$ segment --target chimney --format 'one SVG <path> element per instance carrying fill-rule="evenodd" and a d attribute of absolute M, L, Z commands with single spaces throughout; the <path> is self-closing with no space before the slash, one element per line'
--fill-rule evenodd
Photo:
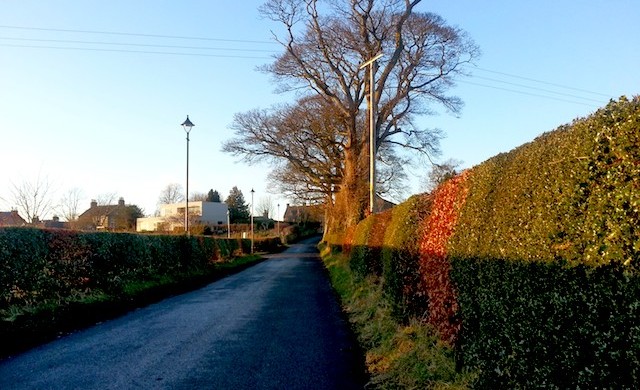
<path fill-rule="evenodd" d="M 94 208 L 97 207 L 97 201 L 95 200 L 91 200 L 90 207 L 90 208 Z"/>
<path fill-rule="evenodd" d="M 57 216 L 53 216 L 53 219 L 51 219 L 55 222 L 59 222 L 59 217 Z"/>
<path fill-rule="evenodd" d="M 123 197 L 120 197 L 118 202 L 118 206 L 125 206 L 125 202 Z"/>

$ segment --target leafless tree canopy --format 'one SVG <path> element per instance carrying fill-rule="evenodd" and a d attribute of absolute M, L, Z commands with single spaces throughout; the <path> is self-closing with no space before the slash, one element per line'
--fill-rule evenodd
<path fill-rule="evenodd" d="M 53 209 L 52 186 L 48 178 L 39 175 L 35 181 L 25 181 L 20 184 L 13 184 L 12 192 L 14 205 L 22 216 L 26 218 L 27 222 L 32 223 L 39 219 L 45 218 Z"/>
<path fill-rule="evenodd" d="M 203 192 L 194 192 L 189 195 L 189 200 L 192 201 L 196 202 L 199 201 L 207 201 L 207 194 Z"/>
<path fill-rule="evenodd" d="M 460 167 L 463 162 L 455 159 L 450 159 L 438 164 L 433 164 L 432 168 L 427 177 L 424 179 L 423 184 L 425 191 L 430 192 L 437 188 L 441 184 L 457 175 L 460 171 Z"/>
<path fill-rule="evenodd" d="M 98 195 L 95 199 L 97 203 L 97 205 L 102 206 L 112 206 L 117 204 L 117 194 L 114 192 L 108 192 L 106 193 L 102 193 Z"/>
<path fill-rule="evenodd" d="M 78 188 L 72 188 L 65 193 L 61 198 L 60 203 L 57 209 L 60 214 L 62 218 L 69 222 L 74 221 L 78 218 L 79 214 L 79 210 L 80 202 L 84 197 L 82 191 Z"/>
<path fill-rule="evenodd" d="M 229 141 L 223 146 L 224 150 L 242 156 L 249 162 L 267 159 L 271 161 L 275 167 L 270 177 L 280 191 L 305 200 L 324 200 L 341 181 L 343 167 L 344 133 L 344 124 L 332 109 L 322 98 L 303 98 L 295 105 L 282 105 L 271 109 L 255 110 L 235 115 L 232 127 L 239 137 Z"/>
<path fill-rule="evenodd" d="M 170 183 L 162 190 L 159 196 L 158 200 L 158 204 L 171 204 L 178 203 L 184 201 L 184 192 L 183 188 L 180 184 L 176 183 Z"/>
<path fill-rule="evenodd" d="M 257 201 L 255 211 L 257 216 L 266 216 L 270 218 L 274 218 L 274 202 L 271 196 L 263 196 Z"/>
<path fill-rule="evenodd" d="M 271 65 L 263 66 L 262 70 L 273 75 L 281 91 L 295 91 L 302 97 L 295 106 L 283 107 L 237 115 L 234 122 L 237 138 L 226 144 L 223 149 L 250 160 L 268 155 L 281 160 L 272 177 L 282 179 L 282 184 L 293 193 L 308 191 L 309 198 L 324 193 L 329 200 L 335 189 L 361 208 L 361 189 L 368 175 L 368 127 L 362 110 L 371 89 L 376 102 L 376 149 L 388 163 L 399 156 L 393 149 L 400 147 L 429 157 L 438 151 L 438 132 L 418 128 L 414 121 L 415 116 L 432 113 L 435 105 L 457 114 L 463 104 L 458 98 L 447 94 L 456 76 L 464 72 L 464 65 L 478 57 L 478 49 L 462 30 L 447 25 L 440 16 L 430 13 L 415 12 L 420 0 L 268 0 L 261 9 L 262 14 L 284 27 L 284 33 L 274 36 L 284 49 Z M 375 73 L 375 85 L 369 86 L 369 66 L 361 70 L 361 65 L 379 53 L 383 54 Z M 390 170 L 382 179 L 387 180 L 399 175 Z M 321 111 L 309 109 L 314 104 L 321 107 Z M 354 209 L 356 220 L 362 212 Z M 307 181 L 297 182 L 303 176 Z M 307 145 L 308 152 L 301 151 Z"/>
<path fill-rule="evenodd" d="M 262 7 L 262 13 L 286 27 L 287 35 L 276 37 L 286 50 L 275 62 L 263 69 L 275 76 L 282 90 L 304 87 L 329 100 L 346 117 L 355 119 L 368 93 L 368 70 L 360 69 L 360 65 L 377 54 L 382 52 L 381 66 L 377 73 L 374 91 L 379 105 L 377 121 L 378 145 L 398 134 L 405 135 L 404 145 L 423 150 L 421 131 L 411 126 L 411 115 L 429 113 L 429 104 L 435 102 L 456 113 L 462 106 L 460 99 L 446 94 L 455 76 L 463 71 L 462 66 L 477 57 L 478 49 L 460 29 L 448 26 L 440 16 L 434 14 L 413 12 L 420 0 L 344 0 L 326 1 L 270 0 Z"/>

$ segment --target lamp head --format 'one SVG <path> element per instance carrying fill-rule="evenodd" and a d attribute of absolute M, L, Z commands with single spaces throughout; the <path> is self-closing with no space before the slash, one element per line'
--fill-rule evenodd
<path fill-rule="evenodd" d="M 189 133 L 192 128 L 192 127 L 196 126 L 190 121 L 188 114 L 186 120 L 180 125 L 184 127 L 185 132 Z"/>

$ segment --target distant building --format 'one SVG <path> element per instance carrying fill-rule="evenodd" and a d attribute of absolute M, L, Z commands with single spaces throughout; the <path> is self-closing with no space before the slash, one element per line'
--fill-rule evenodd
<path fill-rule="evenodd" d="M 392 208 L 397 205 L 396 204 L 386 200 L 376 195 L 375 200 L 375 208 L 376 212 L 381 212 Z"/>
<path fill-rule="evenodd" d="M 140 232 L 145 231 L 172 231 L 179 228 L 184 229 L 185 202 L 171 204 L 164 204 L 160 205 L 160 209 L 159 216 L 143 218 L 138 218 L 136 230 Z M 218 226 L 226 224 L 227 220 L 227 212 L 228 208 L 226 203 L 218 202 L 189 201 L 189 225 L 199 225 Z"/>
<path fill-rule="evenodd" d="M 7 212 L 0 212 L 0 227 L 19 226 L 26 226 L 27 222 L 20 216 L 16 210 L 14 210 Z"/>
<path fill-rule="evenodd" d="M 323 205 L 310 205 L 294 206 L 287 204 L 283 218 L 284 222 L 292 223 L 313 222 L 322 222 L 324 218 L 323 217 Z"/>
<path fill-rule="evenodd" d="M 284 214 L 283 219 L 284 222 L 292 223 L 311 222 L 317 222 L 324 223 L 324 205 L 311 205 L 293 206 L 288 204 Z M 375 197 L 375 208 L 376 212 L 381 212 L 392 208 L 397 205 L 378 196 Z"/>
<path fill-rule="evenodd" d="M 120 198 L 117 204 L 113 205 L 98 205 L 96 201 L 92 200 L 90 204 L 90 208 L 81 214 L 78 218 L 76 225 L 79 230 L 98 230 L 121 231 L 136 231 L 136 219 L 141 216 L 140 209 L 134 205 L 126 205 L 124 199 Z"/>
<path fill-rule="evenodd" d="M 58 216 L 53 216 L 51 220 L 40 220 L 34 221 L 33 225 L 40 228 L 53 229 L 65 229 L 70 227 L 68 222 L 64 222 L 60 220 Z"/>

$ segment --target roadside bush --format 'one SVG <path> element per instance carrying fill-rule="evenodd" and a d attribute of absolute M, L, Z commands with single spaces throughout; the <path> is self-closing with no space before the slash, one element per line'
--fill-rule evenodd
<path fill-rule="evenodd" d="M 251 240 L 218 240 L 207 237 L 178 235 L 174 236 L 95 232 L 90 233 L 61 230 L 46 230 L 26 228 L 1 228 L 0 236 L 0 311 L 10 307 L 35 306 L 48 303 L 62 304 L 69 300 L 79 299 L 94 293 L 120 294 L 125 284 L 138 281 L 153 280 L 166 276 L 175 278 L 185 274 L 203 272 L 222 259 L 227 259 L 239 253 L 249 253 Z M 274 245 L 269 239 L 260 243 L 268 250 Z"/>
<path fill-rule="evenodd" d="M 91 282 L 90 275 L 89 248 L 84 241 L 80 239 L 78 232 L 63 230 L 42 230 L 43 240 L 47 245 L 46 260 L 49 277 L 46 278 L 48 286 L 38 286 L 40 294 L 45 297 L 50 296 L 55 297 L 59 301 L 72 297 L 82 296 L 90 291 L 89 283 Z"/>
<path fill-rule="evenodd" d="M 282 242 L 286 244 L 294 243 L 307 238 L 319 235 L 320 231 L 321 224 L 318 222 L 304 222 L 300 223 L 296 223 L 288 226 L 283 229 Z"/>
<path fill-rule="evenodd" d="M 607 106 L 588 118 L 576 121 L 571 126 L 564 126 L 508 153 L 497 156 L 474 168 L 470 178 L 469 197 L 461 214 L 456 233 L 449 243 L 449 251 L 456 256 L 519 259 L 527 261 L 543 261 L 560 260 L 572 265 L 584 264 L 594 266 L 617 262 L 636 268 L 640 255 L 640 205 L 640 99 L 636 97 L 631 102 L 624 98 Z"/>
<path fill-rule="evenodd" d="M 220 255 L 223 258 L 227 258 L 233 256 L 237 252 L 241 250 L 242 246 L 242 240 L 233 238 L 224 238 L 220 239 L 217 239 L 218 246 Z"/>
<path fill-rule="evenodd" d="M 438 331 L 443 340 L 454 346 L 461 324 L 457 315 L 458 305 L 455 288 L 450 277 L 451 267 L 447 257 L 447 243 L 455 229 L 460 209 L 465 203 L 468 189 L 466 181 L 470 172 L 466 171 L 461 174 L 445 182 L 434 191 L 433 195 L 434 199 L 429 216 L 420 230 L 421 237 L 420 250 L 420 270 L 428 300 L 429 313 L 427 319 Z"/>
<path fill-rule="evenodd" d="M 259 238 L 255 240 L 254 245 L 254 250 L 257 252 L 267 252 L 271 253 L 278 252 L 284 249 L 284 247 L 279 237 L 271 237 L 267 238 Z"/>
<path fill-rule="evenodd" d="M 354 232 L 353 241 L 351 245 L 350 256 L 350 267 L 357 276 L 363 278 L 371 274 L 376 274 L 377 269 L 376 264 L 379 257 L 375 257 L 375 248 L 369 246 L 368 243 L 375 220 L 374 216 L 371 216 L 357 225 Z"/>
<path fill-rule="evenodd" d="M 460 315 L 464 324 L 457 348 L 460 363 L 466 367 L 477 367 L 480 372 L 478 388 L 610 388 L 627 389 L 636 388 L 640 380 L 640 276 L 628 274 L 619 263 L 595 268 L 581 265 L 569 268 L 556 263 L 541 263 L 488 259 L 462 259 L 454 261 L 453 276 L 459 291 Z"/>
<path fill-rule="evenodd" d="M 10 305 L 18 305 L 31 304 L 40 300 L 41 288 L 47 282 L 47 276 L 50 272 L 46 261 L 47 248 L 43 231 L 36 229 L 24 229 L 9 228 L 0 230 L 0 279 L 2 291 L 0 309 L 6 308 Z"/>
<path fill-rule="evenodd" d="M 640 348 L 638 266 L 640 258 L 640 140 L 640 101 L 637 97 L 630 101 L 624 98 L 611 103 L 588 118 L 577 121 L 473 168 L 469 180 L 469 194 L 447 249 L 458 294 L 462 324 L 459 349 L 461 363 L 481 368 L 480 382 L 484 387 L 637 388 L 640 384 Z"/>
<path fill-rule="evenodd" d="M 623 97 L 588 117 L 561 127 L 511 151 L 494 157 L 436 188 L 431 202 L 421 204 L 412 198 L 407 203 L 424 209 L 410 213 L 397 206 L 386 229 L 382 252 L 383 292 L 391 299 L 392 311 L 398 317 L 420 315 L 406 308 L 428 304 L 428 321 L 445 341 L 455 342 L 460 366 L 480 369 L 479 388 L 640 388 L 640 286 L 640 98 L 627 99 Z M 376 234 L 387 225 L 376 216 L 370 216 L 344 235 L 343 248 L 349 255 L 351 269 L 361 280 L 376 274 Z M 418 282 L 407 276 L 411 272 L 422 275 Z M 413 242 L 419 242 L 417 258 L 413 254 Z M 401 218 L 406 218 L 406 234 L 401 225 Z M 395 246 L 404 247 L 396 253 Z"/>
<path fill-rule="evenodd" d="M 429 195 L 417 195 L 391 209 L 391 218 L 385 233 L 382 249 L 383 287 L 385 295 L 391 303 L 393 316 L 403 322 L 407 322 L 412 317 L 425 318 L 428 310 L 428 300 L 420 273 L 415 271 L 419 269 L 420 238 L 416 231 L 418 226 L 422 226 L 430 211 L 433 197 Z"/>

